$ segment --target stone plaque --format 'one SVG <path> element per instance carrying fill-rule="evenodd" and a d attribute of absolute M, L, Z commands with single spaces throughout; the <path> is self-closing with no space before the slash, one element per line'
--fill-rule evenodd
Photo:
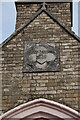
<path fill-rule="evenodd" d="M 27 43 L 25 47 L 24 54 L 24 61 L 23 72 L 34 72 L 49 71 L 59 71 L 60 69 L 60 62 L 59 57 L 60 59 L 59 48 L 59 43 L 41 43 L 43 44 L 39 43 L 35 43 L 37 44 L 31 43 Z"/>

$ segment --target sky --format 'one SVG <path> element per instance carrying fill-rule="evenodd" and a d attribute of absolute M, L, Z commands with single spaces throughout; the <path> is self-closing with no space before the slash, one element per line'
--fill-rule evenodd
<path fill-rule="evenodd" d="M 73 26 L 72 30 L 75 31 L 75 32 L 77 36 L 79 32 L 78 27 L 80 25 L 79 20 L 80 20 L 79 15 L 80 14 L 78 14 L 80 10 L 79 9 L 80 6 L 78 5 L 80 5 L 79 0 L 72 0 L 74 1 L 73 8 L 74 8 L 73 11 L 74 15 L 73 16 Z M 79 33 L 79 35 L 80 35 L 80 34 Z"/>
<path fill-rule="evenodd" d="M 1 43 L 11 35 L 15 30 L 16 16 L 16 10 L 14 2 L 16 0 L 0 0 L 0 43 Z M 79 22 L 76 18 L 78 17 L 78 5 L 76 2 L 74 5 L 74 12 L 75 16 L 73 16 L 74 20 L 73 22 L 74 24 L 73 30 L 75 30 L 75 31 L 78 36 L 78 26 Z M 80 12 L 80 9 L 79 10 Z"/>
<path fill-rule="evenodd" d="M 14 0 L 9 0 L 11 1 L 7 0 L 9 1 L 5 0 L 6 1 L 2 0 L 3 1 L 0 0 L 0 43 L 1 43 L 15 31 L 16 16 L 16 10 L 14 2 Z"/>

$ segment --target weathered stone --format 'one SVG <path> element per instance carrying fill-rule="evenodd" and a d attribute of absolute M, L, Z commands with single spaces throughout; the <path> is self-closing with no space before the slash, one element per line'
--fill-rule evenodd
<path fill-rule="evenodd" d="M 42 97 L 47 99 L 54 100 L 65 105 L 67 105 L 78 111 L 78 104 L 80 100 L 79 94 L 80 90 L 80 84 L 79 80 L 80 76 L 80 68 L 79 70 L 80 64 L 80 52 L 79 54 L 80 48 L 80 43 L 68 33 L 45 13 L 43 11 L 41 14 L 37 16 L 37 18 L 32 21 L 29 26 L 26 27 L 18 34 L 9 41 L 5 43 L 2 47 L 2 52 L 0 51 L 1 56 L 1 60 L 0 62 L 2 69 L 0 69 L 0 77 L 2 80 L 2 106 L 0 107 L 3 111 L 4 112 L 9 110 L 10 109 L 15 107 L 15 106 L 31 100 L 34 98 L 34 99 Z M 47 10 L 62 23 L 69 28 L 71 28 L 70 9 L 70 3 L 49 3 L 47 6 Z M 32 16 L 37 10 L 39 7 L 40 9 L 40 4 L 31 4 L 17 3 L 17 7 L 16 7 L 18 12 L 17 15 L 17 19 L 16 28 L 18 28 L 25 22 L 29 21 Z M 38 71 L 33 73 L 34 72 L 28 73 L 23 73 L 23 66 L 26 62 L 30 64 L 30 66 L 33 61 L 35 63 L 33 67 L 34 67 L 36 63 L 35 61 L 37 61 L 37 65 Z M 29 47 L 33 45 L 34 43 L 34 46 L 38 45 L 37 49 L 35 46 L 37 52 L 34 52 L 34 48 L 33 50 L 28 52 L 28 57 L 29 61 L 24 61 L 24 55 L 25 51 L 24 49 L 26 45 L 30 45 L 26 48 L 28 50 Z M 54 61 L 60 68 L 60 71 L 58 71 L 58 66 L 57 66 L 57 70 L 53 65 Z M 45 47 L 45 44 L 47 44 L 51 47 Z M 27 66 L 27 68 L 29 72 L 29 66 L 26 65 L 25 70 Z M 53 63 L 48 65 L 48 62 L 51 62 Z M 46 66 L 50 67 L 46 70 Z M 54 47 L 57 50 L 52 50 Z M 33 54 L 32 56 L 30 53 L 31 51 Z M 56 61 L 56 57 L 57 59 L 59 61 Z M 45 51 L 45 54 L 42 52 Z M 39 59 L 39 55 L 40 53 L 40 57 Z M 38 70 L 42 69 L 42 71 Z M 53 71 L 56 69 L 57 71 Z M 60 60 L 60 65 L 59 63 Z"/>
<path fill-rule="evenodd" d="M 23 72 L 30 72 L 45 71 L 59 71 L 60 66 L 59 63 L 60 54 L 59 53 L 59 44 L 57 43 L 51 43 L 47 44 L 49 43 L 38 44 L 34 43 L 36 44 L 28 43 L 30 44 L 26 44 L 25 48 L 24 59 L 24 63 Z"/>

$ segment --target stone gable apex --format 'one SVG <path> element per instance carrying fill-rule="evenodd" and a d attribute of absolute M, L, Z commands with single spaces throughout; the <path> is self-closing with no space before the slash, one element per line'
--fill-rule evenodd
<path fill-rule="evenodd" d="M 11 40 L 12 38 L 18 34 L 26 27 L 35 19 L 36 19 L 38 15 L 39 15 L 43 12 L 45 12 L 50 18 L 51 19 L 54 21 L 62 28 L 69 34 L 79 42 L 80 42 L 80 38 L 71 31 L 69 30 L 56 19 L 46 8 L 45 10 L 43 6 L 42 8 L 37 11 L 31 18 L 28 22 L 24 24 L 19 28 L 9 37 L 1 44 L 0 43 L 0 47 L 1 47 Z"/>

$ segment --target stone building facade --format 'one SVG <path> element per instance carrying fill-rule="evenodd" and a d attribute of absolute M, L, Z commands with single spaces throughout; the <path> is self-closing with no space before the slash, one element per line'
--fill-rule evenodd
<path fill-rule="evenodd" d="M 77 111 L 80 111 L 80 98 L 79 94 L 80 88 L 80 80 L 79 82 L 80 74 L 80 38 L 75 35 L 74 34 L 71 30 L 71 15 L 70 2 L 48 2 L 44 3 L 40 2 L 28 2 L 18 1 L 14 4 L 16 4 L 17 15 L 16 24 L 16 31 L 6 40 L 1 44 L 2 54 L 2 71 L 1 69 L 2 77 L 2 109 L 3 113 L 23 103 L 25 103 L 36 99 L 43 98 L 50 100 L 55 101 L 64 105 L 68 106 L 73 109 Z M 47 55 L 49 56 L 44 58 L 44 54 L 49 54 Z M 35 56 L 40 53 L 39 57 L 41 58 L 35 57 Z M 35 49 L 40 50 L 36 52 L 35 53 Z M 45 51 L 45 48 L 47 52 L 43 52 Z M 58 46 L 58 50 L 57 48 L 56 46 Z M 27 54 L 30 53 L 29 55 Z M 27 63 L 25 62 L 28 61 Z M 24 67 L 25 64 L 25 69 Z"/>

